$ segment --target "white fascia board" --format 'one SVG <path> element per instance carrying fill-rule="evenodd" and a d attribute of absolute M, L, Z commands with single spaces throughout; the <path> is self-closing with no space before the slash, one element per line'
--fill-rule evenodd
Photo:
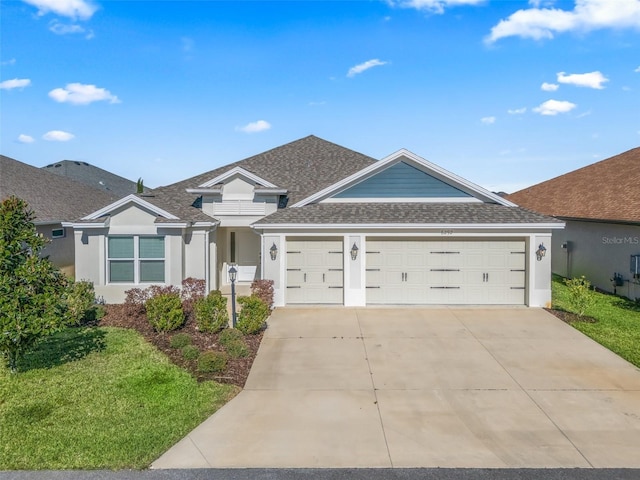
<path fill-rule="evenodd" d="M 177 220 L 178 218 L 170 213 L 142 199 L 134 194 L 131 194 L 107 206 L 84 217 L 80 220 L 94 220 L 112 212 L 117 209 L 130 203 L 135 204 L 154 213 L 158 216 L 173 220 Z"/>
<path fill-rule="evenodd" d="M 185 189 L 187 193 L 195 194 L 216 195 L 222 195 L 222 189 L 218 188 L 215 189 L 211 188 L 189 188 Z"/>
<path fill-rule="evenodd" d="M 406 198 L 339 198 L 329 197 L 317 203 L 330 203 L 334 204 L 339 203 L 485 203 L 481 200 L 474 197 L 455 197 L 451 198 L 441 197 L 422 197 L 418 198 L 414 197 Z"/>
<path fill-rule="evenodd" d="M 68 222 L 62 222 L 62 226 L 66 228 L 81 229 L 105 228 L 109 227 L 109 221 L 103 222 L 80 223 Z"/>
<path fill-rule="evenodd" d="M 248 179 L 265 187 L 277 188 L 275 187 L 277 186 L 256 175 L 251 173 L 244 169 L 240 167 L 234 167 L 228 171 L 200 185 L 199 185 L 200 188 L 209 187 L 220 183 L 236 174 L 243 176 Z"/>
<path fill-rule="evenodd" d="M 272 188 L 254 188 L 254 193 L 259 194 L 270 194 L 277 195 L 289 193 L 287 189 L 282 189 L 276 188 L 270 187 Z"/>
<path fill-rule="evenodd" d="M 427 229 L 476 229 L 505 230 L 536 230 L 561 229 L 565 227 L 564 223 L 527 223 L 505 224 L 417 224 L 413 223 L 405 224 L 262 224 L 254 223 L 251 228 L 267 230 L 298 229 L 320 229 L 337 230 L 384 229 L 389 230 L 412 229 L 420 230 Z"/>
<path fill-rule="evenodd" d="M 300 207 L 323 200 L 328 197 L 358 182 L 356 180 L 365 179 L 371 176 L 377 172 L 386 168 L 392 164 L 400 162 L 403 158 L 419 167 L 424 171 L 450 184 L 455 187 L 461 187 L 462 190 L 469 191 L 474 194 L 501 205 L 515 207 L 517 205 L 499 196 L 436 165 L 405 149 L 402 149 L 394 153 L 318 192 L 294 204 L 290 208 Z"/>
<path fill-rule="evenodd" d="M 219 221 L 215 221 L 209 222 L 199 221 L 201 222 L 195 222 L 190 226 L 195 227 L 217 227 L 220 223 Z"/>
<path fill-rule="evenodd" d="M 158 222 L 160 223 L 154 223 L 154 225 L 158 228 L 186 228 L 190 226 L 190 224 L 186 222 L 166 223 Z"/>

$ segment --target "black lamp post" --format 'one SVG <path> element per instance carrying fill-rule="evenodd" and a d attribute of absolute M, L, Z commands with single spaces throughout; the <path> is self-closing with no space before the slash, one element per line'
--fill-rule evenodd
<path fill-rule="evenodd" d="M 237 276 L 237 269 L 232 265 L 228 272 L 231 283 L 231 290 L 232 312 L 232 327 L 235 328 L 236 326 L 236 310 L 235 287 L 235 283 Z"/>

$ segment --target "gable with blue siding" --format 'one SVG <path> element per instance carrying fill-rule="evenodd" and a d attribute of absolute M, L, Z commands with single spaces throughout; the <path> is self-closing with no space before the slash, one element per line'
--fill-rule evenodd
<path fill-rule="evenodd" d="M 436 178 L 404 162 L 400 162 L 333 196 L 333 198 L 460 198 L 471 197 L 471 195 Z"/>

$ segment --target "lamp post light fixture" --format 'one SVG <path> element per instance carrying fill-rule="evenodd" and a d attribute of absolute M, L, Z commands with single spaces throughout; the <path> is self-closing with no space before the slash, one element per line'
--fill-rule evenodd
<path fill-rule="evenodd" d="M 541 243 L 538 248 L 538 249 L 536 252 L 535 251 L 538 262 L 539 260 L 540 262 L 545 255 L 547 250 L 543 243 Z"/>
<path fill-rule="evenodd" d="M 232 313 L 232 328 L 236 328 L 236 307 L 235 288 L 235 284 L 237 277 L 237 271 L 235 266 L 230 266 L 232 267 L 228 270 L 229 278 L 231 282 L 231 291 Z"/>
<path fill-rule="evenodd" d="M 358 252 L 359 249 L 355 242 L 354 243 L 350 251 L 351 258 L 354 262 L 357 258 Z"/>
<path fill-rule="evenodd" d="M 274 261 L 275 261 L 277 257 L 278 249 L 274 242 L 269 250 L 271 260 Z"/>

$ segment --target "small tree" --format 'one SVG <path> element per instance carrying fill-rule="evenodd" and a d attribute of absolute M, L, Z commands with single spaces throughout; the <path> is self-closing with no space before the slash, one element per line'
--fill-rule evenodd
<path fill-rule="evenodd" d="M 144 187 L 143 180 L 141 177 L 137 180 L 136 185 L 136 192 L 137 194 L 141 194 L 144 193 Z"/>
<path fill-rule="evenodd" d="M 42 337 L 60 330 L 70 323 L 71 317 L 68 313 L 65 298 L 68 291 L 68 281 L 60 271 L 46 258 L 42 258 L 40 254 L 46 243 L 45 239 L 37 233 L 33 220 L 34 214 L 23 200 L 12 196 L 0 203 L 0 353 L 12 373 L 16 372 L 20 356 Z"/>

